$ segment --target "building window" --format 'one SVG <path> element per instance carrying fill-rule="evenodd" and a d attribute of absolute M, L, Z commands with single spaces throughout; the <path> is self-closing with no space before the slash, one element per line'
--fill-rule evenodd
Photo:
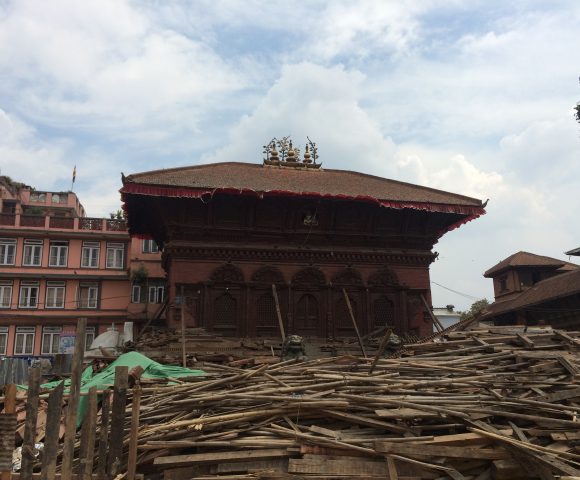
<path fill-rule="evenodd" d="M 94 326 L 88 326 L 86 327 L 85 336 L 85 350 L 91 349 L 90 348 L 92 344 L 95 339 L 96 333 L 96 327 Z"/>
<path fill-rule="evenodd" d="M 131 302 L 134 303 L 141 303 L 141 286 L 139 285 L 133 285 L 132 288 Z"/>
<path fill-rule="evenodd" d="M 47 282 L 46 293 L 45 308 L 64 308 L 65 300 L 65 282 L 51 282 Z"/>
<path fill-rule="evenodd" d="M 85 309 L 96 309 L 98 301 L 98 284 L 80 284 L 79 288 L 78 303 L 78 308 Z"/>
<path fill-rule="evenodd" d="M 7 354 L 7 349 L 8 339 L 9 327 L 4 326 L 0 326 L 0 356 L 8 355 Z"/>
<path fill-rule="evenodd" d="M 0 239 L 0 265 L 14 265 L 15 260 L 16 246 L 16 239 Z"/>
<path fill-rule="evenodd" d="M 11 308 L 12 290 L 12 282 L 5 281 L 0 283 L 0 308 Z"/>
<path fill-rule="evenodd" d="M 14 355 L 31 355 L 34 353 L 34 349 L 35 327 L 16 327 L 16 332 L 14 348 Z"/>
<path fill-rule="evenodd" d="M 41 266 L 42 258 L 43 240 L 24 239 L 23 264 L 23 266 Z"/>
<path fill-rule="evenodd" d="M 99 264 L 100 244 L 99 242 L 83 242 L 82 250 L 81 267 L 86 268 L 98 268 Z"/>
<path fill-rule="evenodd" d="M 148 302 L 151 304 L 159 304 L 163 302 L 164 296 L 164 287 L 162 286 L 149 286 L 148 292 L 149 294 L 148 298 Z"/>
<path fill-rule="evenodd" d="M 33 202 L 37 202 L 42 203 L 46 202 L 46 194 L 41 192 L 33 192 L 32 194 L 31 192 L 30 201 Z"/>
<path fill-rule="evenodd" d="M 54 267 L 67 267 L 68 247 L 68 242 L 64 241 L 51 241 L 50 244 L 50 249 L 49 266 Z"/>
<path fill-rule="evenodd" d="M 20 289 L 19 308 L 37 308 L 38 303 L 39 291 L 39 282 L 21 282 Z"/>
<path fill-rule="evenodd" d="M 155 253 L 159 252 L 159 249 L 155 241 L 151 239 L 147 240 L 143 240 L 142 243 L 142 253 Z"/>
<path fill-rule="evenodd" d="M 62 204 L 66 204 L 68 200 L 68 196 L 67 194 L 59 193 L 53 193 L 52 196 L 52 203 Z"/>
<path fill-rule="evenodd" d="M 499 288 L 500 292 L 504 292 L 508 290 L 507 285 L 507 276 L 503 276 L 498 279 L 499 283 Z"/>
<path fill-rule="evenodd" d="M 60 340 L 60 336 L 62 329 L 61 327 L 45 326 L 47 327 L 43 327 L 42 340 L 41 351 L 41 355 L 50 355 L 59 353 Z"/>
<path fill-rule="evenodd" d="M 120 243 L 108 243 L 107 245 L 106 264 L 106 268 L 112 268 L 119 269 L 123 268 L 124 245 Z"/>

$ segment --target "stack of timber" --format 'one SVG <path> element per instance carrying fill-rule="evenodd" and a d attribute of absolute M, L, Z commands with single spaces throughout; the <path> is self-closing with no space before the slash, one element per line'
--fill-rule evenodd
<path fill-rule="evenodd" d="M 493 328 L 449 332 L 430 342 L 406 345 L 398 358 L 343 356 L 299 362 L 289 361 L 244 368 L 214 364 L 213 377 L 169 385 L 144 384 L 127 389 L 127 406 L 112 412 L 101 406 L 99 417 L 109 416 L 116 432 L 124 432 L 125 438 L 109 432 L 109 441 L 100 432 L 99 444 L 109 444 L 118 459 L 113 462 L 116 472 L 135 472 L 167 480 L 198 479 L 362 478 L 415 479 L 547 479 L 580 477 L 580 432 L 577 414 L 580 408 L 580 334 L 549 329 Z"/>
<path fill-rule="evenodd" d="M 165 328 L 154 328 L 143 333 L 134 345 L 130 345 L 130 349 L 135 349 L 152 359 L 168 364 L 181 362 L 184 345 L 188 364 L 194 366 L 201 362 L 226 363 L 242 361 L 241 363 L 269 363 L 277 362 L 280 354 L 281 339 L 247 339 L 229 338 L 209 333 L 204 328 L 186 328 L 182 337 L 181 331 Z M 254 359 L 253 362 L 247 359 Z"/>
<path fill-rule="evenodd" d="M 580 437 L 577 413 L 580 408 L 579 355 L 580 338 L 577 333 L 542 329 L 530 331 L 488 329 L 453 333 L 437 342 L 409 344 L 400 358 L 368 358 L 345 356 L 296 363 L 292 361 L 243 369 L 221 366 L 222 375 L 212 379 L 169 387 L 142 388 L 139 429 L 134 433 L 138 450 L 138 463 L 144 473 L 163 472 L 166 478 L 388 478 L 411 479 L 428 478 L 480 479 L 551 478 L 580 476 Z"/>

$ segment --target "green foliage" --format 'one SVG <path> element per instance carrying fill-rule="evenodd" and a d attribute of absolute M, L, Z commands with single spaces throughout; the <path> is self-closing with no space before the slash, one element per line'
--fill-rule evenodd
<path fill-rule="evenodd" d="M 146 283 L 148 276 L 148 271 L 142 262 L 139 267 L 135 270 L 132 270 L 131 275 L 132 280 L 133 284 L 142 284 Z"/>
<path fill-rule="evenodd" d="M 121 220 L 124 219 L 124 212 L 120 209 L 118 209 L 118 210 L 109 214 L 111 219 Z"/>
<path fill-rule="evenodd" d="M 468 311 L 462 313 L 460 319 L 464 320 L 473 318 L 477 316 L 485 309 L 491 304 L 487 299 L 482 299 L 474 302 Z"/>

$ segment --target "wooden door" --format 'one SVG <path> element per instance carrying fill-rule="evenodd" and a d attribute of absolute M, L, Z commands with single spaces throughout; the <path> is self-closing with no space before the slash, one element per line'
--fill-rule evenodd
<path fill-rule="evenodd" d="M 293 331 L 289 334 L 295 334 L 307 337 L 312 336 L 318 336 L 320 329 L 320 312 L 319 303 L 317 299 L 314 295 L 307 293 L 300 295 L 295 307 L 294 324 Z"/>

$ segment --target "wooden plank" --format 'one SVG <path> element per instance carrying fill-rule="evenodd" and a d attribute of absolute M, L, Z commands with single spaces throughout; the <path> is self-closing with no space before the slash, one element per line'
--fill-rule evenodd
<path fill-rule="evenodd" d="M 128 480 L 135 480 L 136 467 L 137 463 L 137 445 L 138 439 L 139 421 L 142 390 L 138 382 L 133 389 L 132 403 L 131 408 L 132 408 L 131 425 L 129 440 L 129 445 L 127 467 L 127 476 Z"/>
<path fill-rule="evenodd" d="M 359 477 L 369 475 L 379 475 L 386 476 L 388 473 L 387 465 L 382 461 L 366 460 L 362 458 L 358 459 L 341 460 L 329 459 L 321 455 L 322 459 L 289 459 L 288 473 L 309 474 L 340 475 L 356 475 Z"/>
<path fill-rule="evenodd" d="M 230 451 L 206 453 L 184 455 L 162 456 L 156 457 L 153 464 L 162 467 L 176 467 L 202 463 L 207 464 L 238 461 L 242 462 L 248 460 L 264 459 L 281 457 L 285 457 L 289 456 L 287 449 L 261 449 L 257 450 L 252 450 Z"/>
<path fill-rule="evenodd" d="M 352 308 L 350 300 L 345 288 L 342 289 L 342 290 L 349 313 L 355 330 L 360 347 L 364 357 L 366 358 L 367 356 L 361 336 L 358 327 Z"/>
<path fill-rule="evenodd" d="M 86 318 L 79 318 L 76 329 L 75 336 L 75 347 L 72 362 L 72 369 L 70 381 L 68 406 L 65 418 L 65 434 L 63 448 L 61 472 L 62 470 L 62 480 L 70 480 L 73 472 L 73 465 L 74 451 L 77 423 L 77 418 L 83 361 L 85 350 L 85 344 Z"/>
<path fill-rule="evenodd" d="M 406 455 L 413 457 L 427 457 L 431 458 L 438 457 L 445 457 L 471 459 L 478 459 L 491 460 L 511 458 L 510 454 L 501 448 L 483 448 L 465 447 L 445 446 L 428 444 L 412 445 L 404 443 L 380 441 L 375 441 L 375 448 L 379 451 L 384 453 Z"/>
<path fill-rule="evenodd" d="M 0 418 L 2 428 L 0 431 L 0 446 L 2 449 L 2 455 L 0 458 L 2 461 L 0 476 L 0 480 L 11 480 L 12 476 L 11 459 L 12 461 L 12 452 L 15 446 L 14 444 L 16 429 L 16 384 L 7 384 L 5 388 L 4 405 L 4 412 Z"/>
<path fill-rule="evenodd" d="M 560 390 L 553 393 L 551 393 L 539 398 L 541 401 L 550 403 L 557 402 L 574 398 L 580 397 L 580 387 L 575 387 L 577 388 Z"/>
<path fill-rule="evenodd" d="M 99 432 L 98 458 L 97 473 L 98 480 L 105 480 L 107 475 L 107 452 L 109 428 L 110 404 L 110 391 L 104 391 L 101 406 L 101 422 Z"/>
<path fill-rule="evenodd" d="M 525 347 L 530 348 L 534 348 L 535 344 L 529 337 L 522 333 L 516 333 L 516 335 L 518 339 Z"/>
<path fill-rule="evenodd" d="M 47 416 L 46 430 L 45 434 L 41 473 L 41 480 L 53 480 L 55 477 L 58 448 L 60 425 L 61 425 L 62 403 L 64 387 L 64 382 L 60 382 L 53 390 L 48 397 Z"/>
<path fill-rule="evenodd" d="M 79 475 L 81 475 L 83 479 L 90 480 L 92 476 L 94 454 L 96 439 L 96 427 L 98 403 L 97 392 L 97 387 L 91 387 L 89 391 L 88 403 L 88 407 L 83 421 L 81 441 L 81 452 L 79 460 Z"/>
<path fill-rule="evenodd" d="M 390 327 L 386 332 L 381 341 L 369 370 L 368 374 L 371 375 L 375 367 L 379 360 L 382 356 L 385 350 L 389 340 L 392 334 L 392 330 Z"/>
<path fill-rule="evenodd" d="M 182 367 L 187 367 L 186 347 L 185 334 L 185 300 L 184 287 L 185 286 L 181 285 L 180 290 L 181 299 L 180 312 L 181 336 Z"/>
<path fill-rule="evenodd" d="M 388 455 L 386 459 L 387 461 L 387 466 L 389 478 L 389 480 L 398 480 L 399 478 L 398 472 L 396 464 L 395 459 L 389 456 Z"/>
<path fill-rule="evenodd" d="M 115 376 L 111 417 L 111 426 L 107 469 L 110 477 L 115 478 L 120 471 L 123 464 L 123 446 L 127 389 L 128 387 L 128 366 L 117 366 L 115 369 Z"/>
<path fill-rule="evenodd" d="M 380 418 L 395 419 L 424 418 L 436 418 L 441 416 L 433 412 L 429 412 L 412 408 L 407 408 L 403 407 L 401 408 L 385 409 L 381 409 L 375 410 L 375 414 Z"/>
<path fill-rule="evenodd" d="M 430 316 L 435 327 L 441 332 L 445 329 L 444 328 L 438 318 L 434 315 L 423 294 L 421 294 L 420 297 L 423 303 L 426 310 Z"/>
<path fill-rule="evenodd" d="M 35 458 L 35 438 L 37 423 L 39 400 L 41 374 L 40 367 L 33 367 L 29 369 L 28 386 L 26 406 L 26 412 L 25 427 L 22 446 L 22 451 L 21 478 L 24 480 L 31 480 Z"/>
<path fill-rule="evenodd" d="M 275 302 L 276 311 L 282 340 L 284 342 L 286 337 L 281 312 L 277 290 L 275 284 L 272 284 L 272 292 Z"/>

